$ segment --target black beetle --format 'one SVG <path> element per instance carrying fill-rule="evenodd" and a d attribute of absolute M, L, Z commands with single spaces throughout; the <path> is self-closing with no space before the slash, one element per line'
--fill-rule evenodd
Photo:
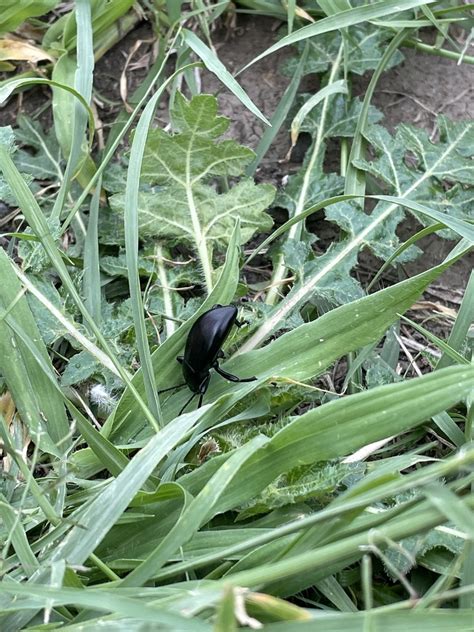
<path fill-rule="evenodd" d="M 180 415 L 196 395 L 200 395 L 198 407 L 202 405 L 203 398 L 208 388 L 211 376 L 210 370 L 214 369 L 224 378 L 233 382 L 248 382 L 256 380 L 256 377 L 240 378 L 225 371 L 219 366 L 218 359 L 225 357 L 221 348 L 228 336 L 234 324 L 239 327 L 244 324 L 237 320 L 237 307 L 230 305 L 224 306 L 217 304 L 200 316 L 192 326 L 186 341 L 184 356 L 180 356 L 176 359 L 182 364 L 184 383 L 166 390 L 170 390 L 185 385 L 191 390 L 192 394 L 180 411 Z"/>

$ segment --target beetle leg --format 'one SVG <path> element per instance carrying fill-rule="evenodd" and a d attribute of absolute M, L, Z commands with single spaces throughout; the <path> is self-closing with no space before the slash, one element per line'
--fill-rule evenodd
<path fill-rule="evenodd" d="M 158 390 L 157 393 L 159 394 L 167 392 L 172 390 L 177 389 L 183 386 L 187 386 L 185 382 L 165 389 Z"/>
<path fill-rule="evenodd" d="M 213 366 L 213 367 L 216 371 L 218 373 L 223 377 L 229 381 L 238 383 L 239 382 L 249 382 L 254 381 L 257 379 L 255 376 L 248 378 L 240 378 L 223 370 L 218 364 L 216 361 Z"/>
<path fill-rule="evenodd" d="M 182 364 L 184 360 L 184 356 L 179 356 L 176 358 L 179 363 Z"/>
<path fill-rule="evenodd" d="M 218 352 L 217 357 L 218 358 L 222 359 L 225 358 L 225 355 L 221 348 Z"/>
<path fill-rule="evenodd" d="M 234 322 L 235 325 L 239 328 L 245 325 L 251 324 L 246 320 L 239 321 L 236 319 Z"/>
<path fill-rule="evenodd" d="M 211 377 L 211 376 L 210 372 L 204 379 L 200 385 L 199 388 L 199 393 L 200 395 L 197 408 L 200 408 L 202 404 L 204 395 L 206 392 L 208 388 Z"/>
<path fill-rule="evenodd" d="M 189 398 L 181 409 L 178 415 L 179 416 L 180 416 L 188 405 L 196 395 L 196 393 L 192 393 L 191 397 Z"/>

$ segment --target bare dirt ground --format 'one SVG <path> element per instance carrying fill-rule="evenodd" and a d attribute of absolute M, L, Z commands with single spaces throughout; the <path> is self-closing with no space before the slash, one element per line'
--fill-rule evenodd
<path fill-rule="evenodd" d="M 405 62 L 383 75 L 376 90 L 374 103 L 385 115 L 384 125 L 391 129 L 401 122 L 411 123 L 433 132 L 436 124 L 436 115 L 442 113 L 456 120 L 474 118 L 474 67 L 466 65 L 458 65 L 453 61 L 404 49 Z M 98 90 L 99 114 L 105 127 L 110 124 L 121 105 L 119 80 L 127 58 L 132 52 L 138 40 L 144 42 L 134 54 L 126 72 L 129 95 L 144 77 L 151 62 L 152 41 L 153 37 L 149 24 L 144 23 L 133 31 L 99 61 L 96 67 L 95 86 Z M 213 40 L 221 59 L 231 72 L 235 72 L 274 42 L 279 22 L 270 18 L 251 19 L 244 15 L 239 15 L 236 27 L 231 30 L 222 29 L 213 33 Z M 282 62 L 293 52 L 288 49 L 283 49 L 261 61 L 239 76 L 240 83 L 256 104 L 268 118 L 272 115 L 290 79 L 280 71 Z M 221 112 L 232 120 L 229 136 L 254 149 L 262 133 L 262 125 L 237 99 L 222 86 L 215 76 L 202 71 L 202 92 L 218 94 Z M 258 179 L 280 185 L 284 176 L 298 168 L 299 164 L 286 162 L 285 157 L 289 148 L 289 134 L 282 129 L 267 154 L 257 174 Z M 441 278 L 438 284 L 439 294 L 449 303 L 459 304 L 466 283 L 474 262 L 472 255 L 458 263 Z M 46 102 L 47 90 L 29 91 L 24 98 L 14 99 L 0 112 L 0 124 L 14 124 L 19 111 L 34 112 Z M 411 274 L 440 262 L 454 244 L 431 235 L 420 243 L 426 255 L 408 267 Z M 314 220 L 315 230 L 324 241 L 325 234 L 330 240 L 332 228 L 323 220 Z M 370 77 L 355 77 L 353 85 L 354 94 L 363 95 Z M 318 80 L 311 76 L 304 79 L 302 91 L 313 92 L 318 89 Z M 405 238 L 414 232 L 415 220 L 410 220 L 402 227 L 400 237 Z M 375 271 L 381 263 L 365 255 L 361 261 L 366 268 Z M 49 108 L 40 118 L 44 126 L 53 124 Z M 158 118 L 165 118 L 165 105 L 158 113 Z M 101 94 L 107 98 L 101 102 Z"/>

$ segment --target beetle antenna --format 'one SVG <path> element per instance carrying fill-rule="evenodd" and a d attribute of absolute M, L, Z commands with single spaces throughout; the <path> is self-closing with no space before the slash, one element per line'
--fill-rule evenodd
<path fill-rule="evenodd" d="M 185 409 L 188 405 L 193 399 L 196 395 L 196 393 L 192 393 L 191 397 L 188 399 L 180 411 L 178 415 L 179 416 L 183 413 Z"/>
<path fill-rule="evenodd" d="M 186 383 L 181 383 L 181 384 L 157 391 L 158 395 L 159 394 L 171 391 L 186 385 Z"/>

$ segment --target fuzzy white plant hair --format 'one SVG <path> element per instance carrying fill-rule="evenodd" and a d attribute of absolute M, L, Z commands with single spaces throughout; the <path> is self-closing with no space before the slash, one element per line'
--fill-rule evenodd
<path fill-rule="evenodd" d="M 110 413 L 117 404 L 117 400 L 114 396 L 102 383 L 97 383 L 90 387 L 89 392 L 89 396 L 92 403 L 96 405 L 101 411 L 106 413 Z"/>

